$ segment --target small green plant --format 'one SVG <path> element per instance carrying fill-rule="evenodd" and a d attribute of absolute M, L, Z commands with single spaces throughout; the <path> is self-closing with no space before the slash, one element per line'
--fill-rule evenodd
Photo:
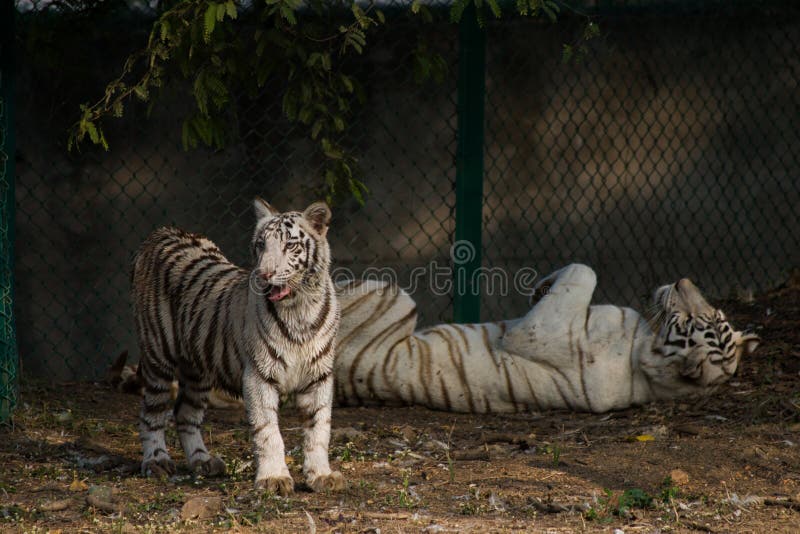
<path fill-rule="evenodd" d="M 398 492 L 397 503 L 400 507 L 407 508 L 413 508 L 417 506 L 417 501 L 414 497 L 410 495 L 409 490 L 409 485 L 410 481 L 408 472 L 404 470 L 403 474 L 402 487 Z"/>
<path fill-rule="evenodd" d="M 546 444 L 539 445 L 536 450 L 541 454 L 546 455 L 550 455 L 552 459 L 553 466 L 559 466 L 562 450 L 559 444 L 554 444 L 544 443 Z"/>
<path fill-rule="evenodd" d="M 342 451 L 338 459 L 343 462 L 348 462 L 352 461 L 352 450 L 353 446 L 354 446 L 352 442 L 347 442 Z"/>
<path fill-rule="evenodd" d="M 680 490 L 674 483 L 671 477 L 667 476 L 662 482 L 660 488 L 660 500 L 663 502 L 668 503 L 675 499 L 680 494 Z"/>
<path fill-rule="evenodd" d="M 652 496 L 643 490 L 635 488 L 625 490 L 619 495 L 615 495 L 610 489 L 603 489 L 604 495 L 598 498 L 596 505 L 589 508 L 584 514 L 585 519 L 597 521 L 610 521 L 614 516 L 621 517 L 628 517 L 631 510 L 637 508 L 641 509 L 652 508 L 654 500 Z"/>
<path fill-rule="evenodd" d="M 455 481 L 455 463 L 448 450 L 447 449 L 446 454 L 449 478 L 449 482 L 452 483 Z"/>
<path fill-rule="evenodd" d="M 629 515 L 630 510 L 634 508 L 646 509 L 652 507 L 653 503 L 653 497 L 646 492 L 638 488 L 632 488 L 624 491 L 619 499 L 615 515 L 623 517 Z"/>
<path fill-rule="evenodd" d="M 460 503 L 459 514 L 464 515 L 473 516 L 478 514 L 478 506 L 474 503 L 470 501 Z"/>
<path fill-rule="evenodd" d="M 448 437 L 447 447 L 445 450 L 445 454 L 447 462 L 449 478 L 449 482 L 452 483 L 455 481 L 455 463 L 450 453 L 451 447 L 451 442 L 452 434 L 454 430 L 455 426 L 455 422 L 454 422 L 449 432 Z"/>
<path fill-rule="evenodd" d="M 552 446 L 552 452 L 553 464 L 554 466 L 558 466 L 560 461 L 561 449 L 559 445 L 556 444 Z"/>

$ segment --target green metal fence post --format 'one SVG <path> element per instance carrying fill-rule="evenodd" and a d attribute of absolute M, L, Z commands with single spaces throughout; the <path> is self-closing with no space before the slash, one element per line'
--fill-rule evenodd
<path fill-rule="evenodd" d="M 14 190 L 15 168 L 14 103 L 14 60 L 13 56 L 15 7 L 13 0 L 0 0 L 0 210 L 0 422 L 7 421 L 16 403 L 18 360 L 16 333 L 13 310 L 14 298 L 13 260 L 15 197 Z"/>
<path fill-rule="evenodd" d="M 457 166 L 456 185 L 456 218 L 455 241 L 451 254 L 454 266 L 454 322 L 478 322 L 480 318 L 480 298 L 479 289 L 475 275 L 481 265 L 481 228 L 483 197 L 484 110 L 485 100 L 485 33 L 478 23 L 474 5 L 470 5 L 462 15 L 459 32 L 458 126 Z"/>

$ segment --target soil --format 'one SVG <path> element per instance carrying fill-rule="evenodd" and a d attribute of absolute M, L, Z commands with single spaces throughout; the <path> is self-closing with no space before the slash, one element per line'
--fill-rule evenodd
<path fill-rule="evenodd" d="M 226 461 L 229 474 L 214 479 L 192 478 L 185 467 L 174 430 L 167 432 L 171 450 L 182 471 L 171 479 L 147 479 L 139 476 L 138 399 L 103 384 L 24 384 L 12 424 L 0 430 L 0 532 L 130 532 L 582 532 L 800 532 L 800 289 L 789 284 L 749 302 L 733 301 L 719 303 L 737 327 L 754 329 L 763 339 L 756 354 L 741 363 L 739 374 L 711 397 L 655 404 L 603 415 L 556 413 L 479 416 L 436 412 L 420 408 L 335 408 L 331 461 L 348 479 L 345 492 L 314 494 L 302 484 L 299 421 L 291 409 L 282 412 L 282 431 L 297 492 L 284 498 L 254 491 L 250 447 L 242 411 L 210 410 L 205 426 L 206 444 Z"/>

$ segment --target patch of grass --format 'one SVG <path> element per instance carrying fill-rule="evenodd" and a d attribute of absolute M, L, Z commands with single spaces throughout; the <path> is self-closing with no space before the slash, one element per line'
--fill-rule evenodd
<path fill-rule="evenodd" d="M 536 450 L 539 454 L 552 456 L 552 466 L 558 466 L 560 462 L 560 458 L 562 453 L 562 449 L 560 445 L 556 444 L 544 443 L 544 444 L 537 446 Z"/>
<path fill-rule="evenodd" d="M 608 489 L 604 489 L 604 495 L 598 499 L 595 505 L 591 507 L 584 513 L 584 517 L 588 520 L 601 521 L 610 521 L 615 517 L 630 517 L 632 509 L 645 509 L 652 508 L 654 503 L 654 497 L 643 490 L 638 488 L 626 489 L 620 494 L 616 494 Z"/>
<path fill-rule="evenodd" d="M 459 514 L 464 515 L 471 516 L 478 515 L 480 507 L 475 503 L 471 501 L 465 501 L 460 504 L 459 510 Z"/>
<path fill-rule="evenodd" d="M 554 444 L 552 447 L 552 452 L 553 464 L 554 466 L 558 466 L 559 464 L 561 452 L 561 448 L 558 444 Z"/>
<path fill-rule="evenodd" d="M 630 509 L 635 508 L 645 509 L 653 506 L 653 497 L 643 490 L 636 488 L 632 488 L 624 491 L 620 497 L 617 510 L 617 515 L 625 516 Z"/>
<path fill-rule="evenodd" d="M 419 504 L 419 499 L 413 495 L 409 489 L 410 481 L 408 471 L 403 471 L 403 478 L 400 488 L 395 495 L 393 492 L 385 496 L 384 501 L 388 506 L 398 506 L 402 508 L 411 509 L 416 508 Z"/>
<path fill-rule="evenodd" d="M 412 508 L 416 506 L 416 500 L 409 493 L 409 473 L 404 471 L 403 476 L 402 487 L 398 493 L 398 505 L 404 508 Z"/>
<path fill-rule="evenodd" d="M 464 515 L 474 516 L 486 513 L 491 510 L 490 509 L 486 502 L 481 502 L 481 493 L 478 487 L 470 484 L 469 493 L 466 497 L 466 500 L 460 503 L 459 510 L 459 514 Z M 486 501 L 484 496 L 484 501 Z"/>
<path fill-rule="evenodd" d="M 240 521 L 249 526 L 254 526 L 265 520 L 269 520 L 279 518 L 285 513 L 292 511 L 295 502 L 290 498 L 282 498 L 268 492 L 263 492 L 258 498 L 250 510 L 243 510 L 237 517 Z"/>
<path fill-rule="evenodd" d="M 330 448 L 329 457 L 332 460 L 338 460 L 341 462 L 363 462 L 370 458 L 377 459 L 379 453 L 372 453 L 359 449 L 356 444 L 349 440 L 346 444 Z"/>
<path fill-rule="evenodd" d="M 154 499 L 141 503 L 136 507 L 136 511 L 142 513 L 159 512 L 178 507 L 184 502 L 186 497 L 184 491 L 180 489 L 176 489 L 167 493 L 159 492 Z"/>

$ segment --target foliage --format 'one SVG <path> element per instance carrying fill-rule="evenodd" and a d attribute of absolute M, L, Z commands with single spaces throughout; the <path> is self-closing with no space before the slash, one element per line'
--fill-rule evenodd
<path fill-rule="evenodd" d="M 594 520 L 607 520 L 613 517 L 630 517 L 632 509 L 644 509 L 651 508 L 654 503 L 654 498 L 644 490 L 637 488 L 625 489 L 621 494 L 616 494 L 608 489 L 604 489 L 604 495 L 598 498 L 596 504 L 588 509 L 584 514 L 587 519 Z"/>
<path fill-rule="evenodd" d="M 368 190 L 359 177 L 358 161 L 344 140 L 353 112 L 364 99 L 362 85 L 348 67 L 348 58 L 363 54 L 368 45 L 368 38 L 375 29 L 386 24 L 386 15 L 374 5 L 352 0 L 268 0 L 255 4 L 241 0 L 178 0 L 159 3 L 145 46 L 128 57 L 118 77 L 106 85 L 104 96 L 94 103 L 80 105 L 80 117 L 71 130 L 68 145 L 72 150 L 87 138 L 94 144 L 108 149 L 109 145 L 101 123 L 109 116 L 122 117 L 131 98 L 152 104 L 157 100 L 153 94 L 168 86 L 182 87 L 194 104 L 182 123 L 182 141 L 185 149 L 206 146 L 222 149 L 232 138 L 232 127 L 237 124 L 237 99 L 244 95 L 254 98 L 269 80 L 281 80 L 283 114 L 290 123 L 302 125 L 325 160 L 320 191 L 330 203 L 352 196 L 362 205 Z M 411 68 L 416 82 L 441 81 L 448 69 L 444 58 L 424 42 L 420 42 L 415 49 Z M 488 13 L 500 18 L 501 10 L 497 0 L 455 0 L 450 9 L 450 20 L 455 23 L 473 6 L 479 24 L 484 25 Z M 554 21 L 559 11 L 559 5 L 553 0 L 517 0 L 514 9 L 523 16 L 545 16 Z M 415 0 L 405 14 L 426 23 L 434 19 L 430 8 Z"/>
<path fill-rule="evenodd" d="M 667 476 L 662 482 L 660 488 L 660 492 L 659 496 L 662 502 L 669 503 L 680 495 L 680 489 L 674 483 L 671 476 Z"/>

